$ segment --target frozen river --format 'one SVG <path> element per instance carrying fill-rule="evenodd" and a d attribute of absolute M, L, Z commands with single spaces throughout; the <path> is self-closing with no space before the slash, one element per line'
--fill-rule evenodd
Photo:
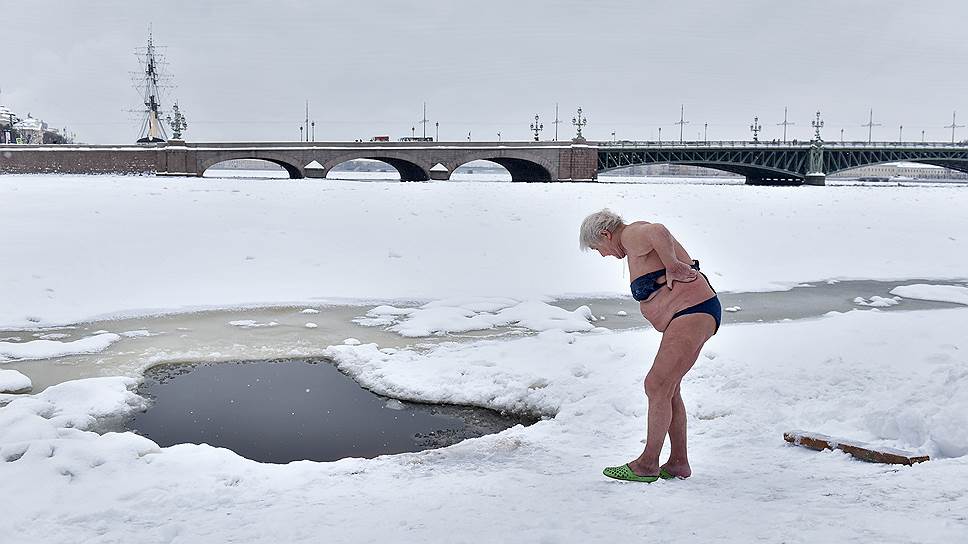
<path fill-rule="evenodd" d="M 565 184 L 355 182 L 335 180 L 156 179 L 148 177 L 0 176 L 0 231 L 6 234 L 0 269 L 0 370 L 26 373 L 39 393 L 0 397 L 0 479 L 10 500 L 0 520 L 0 534 L 43 535 L 43 542 L 125 541 L 135 526 L 145 541 L 448 541 L 456 535 L 514 536 L 521 541 L 625 542 L 660 529 L 666 541 L 804 541 L 953 542 L 966 533 L 968 504 L 968 340 L 968 190 L 963 186 L 843 186 L 780 188 L 690 182 Z M 323 360 L 386 401 L 465 405 L 540 416 L 540 420 L 431 450 L 325 462 L 258 463 L 212 445 L 179 443 L 166 447 L 130 432 L 95 433 L 99 423 L 140 413 L 144 400 L 135 394 L 145 367 L 179 361 L 313 360 Z M 722 294 L 726 322 L 683 381 L 693 478 L 644 486 L 605 480 L 601 469 L 631 460 L 641 450 L 647 410 L 641 384 L 661 338 L 639 316 L 622 263 L 577 251 L 577 228 L 585 214 L 603 208 L 669 226 Z M 931 455 L 931 462 L 900 468 L 861 463 L 839 452 L 813 453 L 785 444 L 782 434 L 798 428 Z"/>
<path fill-rule="evenodd" d="M 534 332 L 522 327 L 499 327 L 414 338 L 403 337 L 382 327 L 364 326 L 358 322 L 374 305 L 328 305 L 315 307 L 267 307 L 185 313 L 97 321 L 57 327 L 0 330 L 0 341 L 20 343 L 38 339 L 56 339 L 61 342 L 70 342 L 105 333 L 117 334 L 121 338 L 102 351 L 37 360 L 8 361 L 2 367 L 20 371 L 32 380 L 34 392 L 68 380 L 101 376 L 140 376 L 145 369 L 162 363 L 235 361 L 320 356 L 328 346 L 342 344 L 348 339 L 398 349 L 432 345 L 440 342 L 467 341 L 491 337 L 513 337 Z M 867 301 L 873 297 L 891 298 L 890 291 L 900 285 L 922 283 L 927 280 L 912 279 L 892 282 L 866 280 L 821 282 L 800 285 L 787 291 L 734 293 L 719 293 L 725 309 L 723 324 L 778 321 L 819 317 L 827 313 L 872 309 Z M 595 325 L 613 330 L 651 328 L 638 311 L 638 303 L 629 297 L 615 298 L 572 298 L 552 301 L 552 305 L 569 310 L 587 305 L 598 319 Z M 876 307 L 881 311 L 901 311 L 954 308 L 961 305 L 951 302 L 906 299 L 901 303 Z"/>

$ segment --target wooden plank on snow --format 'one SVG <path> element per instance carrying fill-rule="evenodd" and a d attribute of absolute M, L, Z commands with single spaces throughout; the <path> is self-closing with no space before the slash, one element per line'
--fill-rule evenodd
<path fill-rule="evenodd" d="M 930 460 L 929 456 L 916 454 L 892 448 L 874 446 L 862 442 L 828 436 L 799 430 L 784 432 L 784 438 L 787 442 L 797 445 L 820 451 L 827 449 L 835 449 L 843 451 L 859 459 L 871 462 L 894 464 L 911 465 Z"/>

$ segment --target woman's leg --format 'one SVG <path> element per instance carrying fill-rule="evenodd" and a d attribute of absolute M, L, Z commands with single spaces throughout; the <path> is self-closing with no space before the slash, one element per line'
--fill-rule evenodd
<path fill-rule="evenodd" d="M 673 401 L 682 378 L 694 364 L 704 343 L 714 334 L 716 326 L 715 321 L 710 315 L 702 313 L 683 315 L 673 320 L 665 330 L 654 363 L 645 380 L 645 388 L 649 403 L 647 440 L 645 449 L 638 459 L 629 464 L 633 471 L 640 475 L 654 475 L 659 473 L 659 456 L 666 436 L 669 432 L 673 417 Z M 682 434 L 682 445 L 685 446 L 685 416 L 683 405 Z"/>
<path fill-rule="evenodd" d="M 687 428 L 685 407 L 681 395 L 681 387 L 677 387 L 672 400 L 672 417 L 668 433 L 671 447 L 669 460 L 662 467 L 675 476 L 686 478 L 691 475 L 691 469 L 689 465 L 687 451 Z"/>

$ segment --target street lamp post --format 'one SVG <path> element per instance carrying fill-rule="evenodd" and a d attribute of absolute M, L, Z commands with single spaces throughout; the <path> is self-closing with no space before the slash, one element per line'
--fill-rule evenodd
<path fill-rule="evenodd" d="M 704 125 L 703 137 L 704 143 L 708 143 L 708 123 L 707 121 Z"/>
<path fill-rule="evenodd" d="M 501 132 L 499 131 L 496 133 L 497 135 L 498 140 L 500 143 L 501 139 Z"/>
<path fill-rule="evenodd" d="M 900 144 L 903 140 L 902 136 L 903 132 L 903 125 L 899 125 L 899 134 L 898 143 Z"/>
<path fill-rule="evenodd" d="M 577 130 L 576 140 L 585 140 L 582 136 L 582 127 L 587 126 L 587 120 L 582 114 L 582 108 L 579 106 L 577 110 L 577 116 L 573 118 L 573 124 Z"/>
<path fill-rule="evenodd" d="M 534 134 L 534 141 L 537 142 L 539 141 L 539 132 L 543 130 L 543 124 L 539 123 L 539 116 L 537 113 L 534 118 L 536 120 L 530 125 L 530 129 Z"/>
<path fill-rule="evenodd" d="M 312 137 L 312 141 L 315 142 L 315 123 L 314 119 L 311 123 Z"/>
<path fill-rule="evenodd" d="M 759 124 L 758 120 L 758 116 L 754 116 L 753 124 L 750 125 L 750 129 L 753 134 L 753 142 L 758 144 L 758 135 L 762 128 L 761 124 Z"/>
<path fill-rule="evenodd" d="M 300 142 L 303 142 L 303 137 L 304 127 L 302 126 L 300 126 Z"/>
<path fill-rule="evenodd" d="M 180 110 L 177 101 L 176 101 L 172 107 L 173 113 L 167 116 L 166 119 L 172 129 L 172 138 L 179 141 L 182 137 L 182 132 L 188 128 L 187 120 Z M 67 134 L 66 126 L 64 130 L 65 138 Z"/>
<path fill-rule="evenodd" d="M 822 142 L 821 133 L 821 129 L 824 125 L 824 122 L 821 118 L 821 112 L 818 110 L 816 113 L 816 120 L 812 122 L 812 125 L 815 129 L 815 142 Z"/>
<path fill-rule="evenodd" d="M 661 132 L 662 132 L 662 128 L 660 127 L 658 127 L 658 142 L 661 146 L 662 139 Z"/>
<path fill-rule="evenodd" d="M 435 141 L 439 142 L 439 122 L 435 122 Z"/>
<path fill-rule="evenodd" d="M 840 131 L 840 140 L 843 145 L 844 142 L 844 128 L 841 128 Z"/>

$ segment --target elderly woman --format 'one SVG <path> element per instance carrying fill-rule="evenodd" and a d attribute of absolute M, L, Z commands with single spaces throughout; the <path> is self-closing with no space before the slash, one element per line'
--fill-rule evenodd
<path fill-rule="evenodd" d="M 702 347 L 718 330 L 721 320 L 721 305 L 706 276 L 699 271 L 699 265 L 663 225 L 641 221 L 627 224 L 616 214 L 606 209 L 589 215 L 583 222 L 580 231 L 580 248 L 597 250 L 603 257 L 611 256 L 627 260 L 633 297 L 640 302 L 641 313 L 662 335 L 660 346 L 644 383 L 648 404 L 648 429 L 645 449 L 639 457 L 623 466 L 606 468 L 603 473 L 610 478 L 651 483 L 660 478 L 685 478 L 692 475 L 687 455 L 686 412 L 680 392 L 680 382 L 696 361 Z M 659 458 L 667 433 L 671 442 L 670 458 L 660 467 Z"/>

